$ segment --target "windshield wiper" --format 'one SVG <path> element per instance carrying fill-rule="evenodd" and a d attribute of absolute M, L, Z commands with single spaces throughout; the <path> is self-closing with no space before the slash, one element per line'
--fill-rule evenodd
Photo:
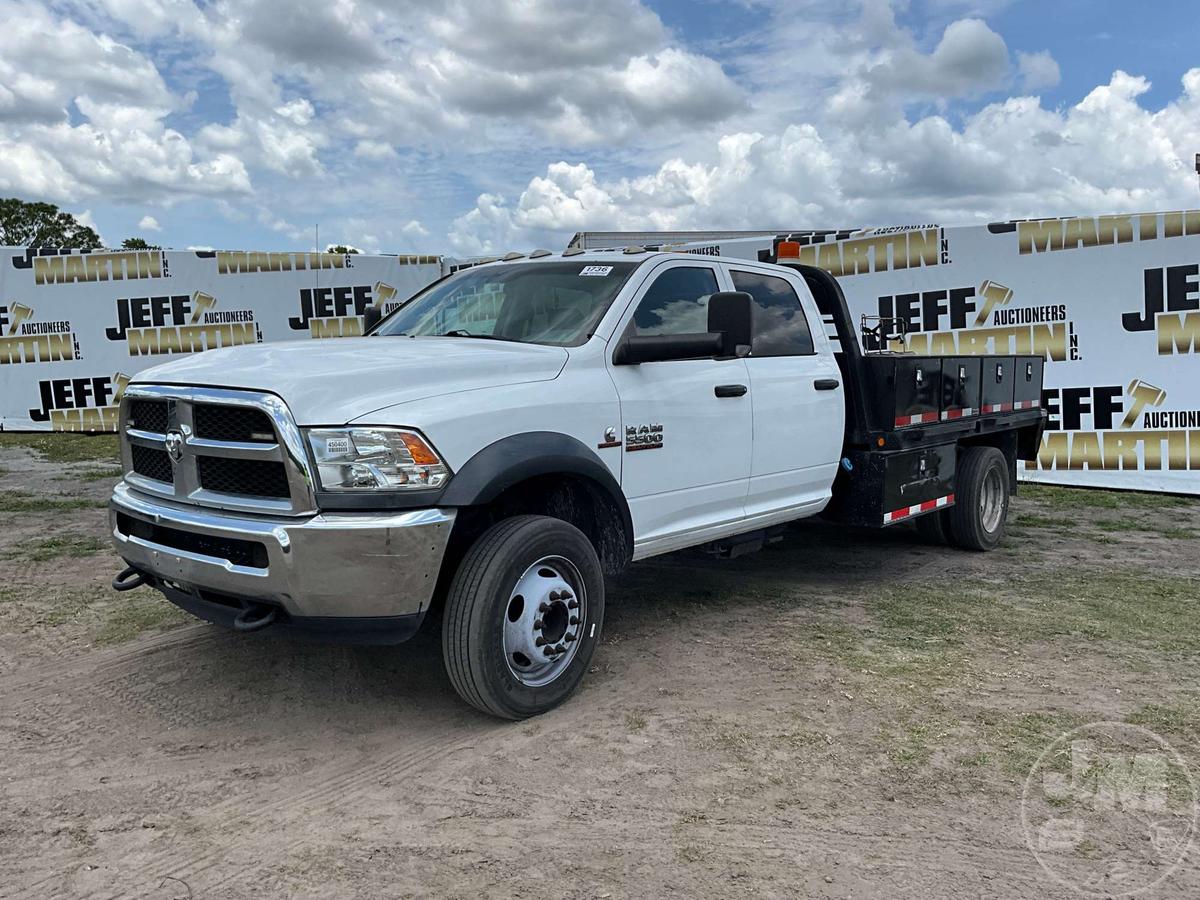
<path fill-rule="evenodd" d="M 486 334 L 472 333 L 464 329 L 454 329 L 443 333 L 438 336 L 462 337 L 509 342 L 523 342 L 520 339 L 492 334 Z"/>

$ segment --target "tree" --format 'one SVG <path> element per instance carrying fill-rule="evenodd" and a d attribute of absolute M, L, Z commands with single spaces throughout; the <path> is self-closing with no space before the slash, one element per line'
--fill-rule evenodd
<path fill-rule="evenodd" d="M 122 249 L 137 250 L 162 250 L 161 246 L 149 244 L 144 238 L 138 237 L 131 237 L 124 240 L 121 245 Z"/>
<path fill-rule="evenodd" d="M 17 198 L 0 198 L 0 245 L 13 246 L 83 249 L 98 249 L 101 245 L 100 238 L 94 229 L 78 222 L 72 214 L 60 211 L 54 204 L 23 201 Z"/>
<path fill-rule="evenodd" d="M 340 244 L 334 245 L 328 245 L 325 252 L 339 254 L 358 254 L 361 252 L 358 249 L 348 245 Z"/>

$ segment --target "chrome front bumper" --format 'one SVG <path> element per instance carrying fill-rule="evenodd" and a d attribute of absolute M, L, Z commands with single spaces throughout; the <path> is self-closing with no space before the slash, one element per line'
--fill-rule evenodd
<path fill-rule="evenodd" d="M 208 603 L 241 599 L 277 605 L 295 620 L 388 619 L 423 616 L 430 603 L 455 516 L 455 510 L 425 509 L 388 513 L 322 513 L 306 517 L 252 516 L 190 506 L 141 494 L 120 483 L 110 501 L 110 521 L 116 552 L 135 568 L 152 576 L 168 598 L 189 608 L 179 597 L 190 597 Z"/>

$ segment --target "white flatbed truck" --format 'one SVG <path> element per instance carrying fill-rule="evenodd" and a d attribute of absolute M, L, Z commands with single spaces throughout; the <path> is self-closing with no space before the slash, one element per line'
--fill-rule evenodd
<path fill-rule="evenodd" d="M 118 591 L 148 585 L 198 617 L 245 632 L 273 628 L 344 642 L 397 643 L 413 635 L 432 612 L 441 618 L 445 667 L 458 694 L 481 710 L 513 720 L 549 710 L 576 690 L 602 637 L 606 574 L 619 574 L 631 561 L 700 545 L 730 556 L 759 547 L 788 522 L 819 514 L 850 525 L 884 527 L 915 517 L 924 535 L 978 551 L 1001 541 L 1018 459 L 1033 459 L 1043 430 L 1041 357 L 932 357 L 862 349 L 836 280 L 819 269 L 628 248 L 625 252 L 542 251 L 460 270 L 424 289 L 382 320 L 370 313 L 365 337 L 255 345 L 209 351 L 146 370 L 131 381 L 120 406 L 123 477 L 111 499 L 112 540 L 128 566 L 113 582 Z"/>

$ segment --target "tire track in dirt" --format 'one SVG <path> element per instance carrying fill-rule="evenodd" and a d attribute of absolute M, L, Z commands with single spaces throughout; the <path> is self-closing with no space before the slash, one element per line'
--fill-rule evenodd
<path fill-rule="evenodd" d="M 229 814 L 237 820 L 239 833 L 252 833 L 261 826 L 283 831 L 299 819 L 317 816 L 354 804 L 369 787 L 381 781 L 412 773 L 429 761 L 471 746 L 477 737 L 476 730 L 468 725 L 478 723 L 478 717 L 468 712 L 455 724 L 444 726 L 415 745 L 364 765 L 361 759 L 335 762 L 328 772 L 318 776 L 310 770 L 305 777 L 317 782 L 306 790 L 292 794 L 286 785 L 279 785 L 272 793 L 279 795 L 247 813 L 242 808 L 246 802 L 244 797 L 232 797 L 205 812 L 205 818 L 219 820 Z M 129 876 L 130 889 L 106 895 L 106 900 L 134 896 L 144 887 L 156 885 L 165 877 L 177 878 L 190 883 L 220 863 L 225 853 L 236 840 L 216 845 L 197 857 L 192 847 L 174 846 L 138 864 L 137 871 Z M 222 883 L 262 869 L 262 863 L 256 863 L 222 877 Z"/>

